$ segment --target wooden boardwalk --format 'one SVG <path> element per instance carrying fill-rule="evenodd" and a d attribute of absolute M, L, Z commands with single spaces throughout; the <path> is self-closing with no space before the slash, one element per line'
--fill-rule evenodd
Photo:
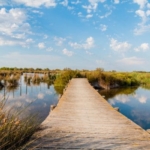
<path fill-rule="evenodd" d="M 50 114 L 42 124 L 41 126 L 42 130 L 38 131 L 32 138 L 34 139 L 37 136 L 42 136 L 30 145 L 29 149 L 33 148 L 37 150 L 46 149 L 70 149 L 68 150 L 77 149 L 96 149 L 107 150 L 111 149 L 118 150 L 150 150 L 150 134 L 118 112 L 111 107 L 106 100 L 101 97 L 99 93 L 88 83 L 87 79 L 72 79 L 69 84 L 67 89 L 61 98 L 57 106 Z"/>

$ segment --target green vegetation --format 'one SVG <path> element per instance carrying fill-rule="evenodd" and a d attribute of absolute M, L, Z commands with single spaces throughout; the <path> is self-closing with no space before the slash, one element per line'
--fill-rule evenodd
<path fill-rule="evenodd" d="M 23 119 L 21 121 L 19 118 L 20 114 L 24 112 L 21 112 L 13 113 L 13 115 L 10 109 L 7 113 L 5 110 L 5 99 L 2 100 L 0 100 L 0 149 L 3 150 L 8 150 L 17 149 L 28 140 L 30 136 L 34 133 L 38 126 L 37 122 L 35 118 L 36 118 L 35 116 L 31 116 Z"/>
<path fill-rule="evenodd" d="M 105 99 L 107 100 L 111 98 L 114 98 L 116 95 L 121 94 L 129 95 L 134 94 L 138 87 L 136 86 L 132 87 L 125 87 L 117 88 L 109 90 L 101 90 L 98 92 L 102 95 L 105 95 Z"/>
<path fill-rule="evenodd" d="M 67 83 L 68 83 L 70 79 L 80 77 L 84 77 L 88 79 L 90 83 L 94 86 L 97 85 L 100 87 L 107 89 L 118 87 L 131 86 L 137 86 L 141 85 L 145 88 L 150 88 L 150 73 L 148 72 L 140 72 L 142 71 L 136 72 L 117 72 L 113 70 L 114 71 L 106 71 L 105 72 L 103 68 L 98 68 L 95 70 L 89 71 L 91 70 L 72 70 L 68 68 L 66 68 L 62 70 L 59 69 L 51 70 L 47 68 L 43 69 L 39 68 L 33 69 L 35 68 L 12 68 L 2 67 L 4 68 L 0 68 L 0 88 L 1 88 L 6 84 L 10 86 L 16 86 L 18 83 L 18 79 L 24 72 L 25 74 L 24 78 L 27 84 L 30 85 L 31 83 L 36 85 L 40 84 L 42 82 L 46 83 L 49 85 L 54 84 L 55 87 L 65 87 Z M 31 75 L 27 74 L 29 73 L 34 73 Z M 42 76 L 38 74 L 43 74 Z M 55 89 L 59 89 L 61 88 L 57 88 Z"/>
<path fill-rule="evenodd" d="M 66 69 L 60 72 L 60 73 L 56 75 L 56 80 L 54 82 L 54 86 L 59 86 L 57 87 L 62 86 L 64 86 L 62 87 L 66 86 L 70 79 L 71 80 L 73 78 L 78 78 L 82 77 L 81 73 L 77 70 Z"/>
<path fill-rule="evenodd" d="M 49 85 L 53 84 L 54 80 L 55 80 L 56 76 L 55 74 L 46 73 L 42 74 L 33 73 L 31 74 L 25 74 L 24 77 L 25 82 L 29 85 L 32 83 L 32 84 L 37 85 L 38 85 L 42 82 L 47 83 Z"/>

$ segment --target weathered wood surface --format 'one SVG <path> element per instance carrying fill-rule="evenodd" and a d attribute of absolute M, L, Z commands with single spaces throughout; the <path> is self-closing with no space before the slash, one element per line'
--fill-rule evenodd
<path fill-rule="evenodd" d="M 72 79 L 69 84 L 67 89 L 61 98 L 57 106 L 50 114 L 45 121 L 41 125 L 42 130 L 41 130 L 34 135 L 33 138 L 37 136 L 41 136 L 42 137 L 32 143 L 29 149 L 33 147 L 38 150 L 45 149 L 105 149 L 126 150 L 130 149 L 135 150 L 143 150 L 141 149 L 150 150 L 150 134 L 118 112 L 107 103 L 99 94 L 95 89 L 93 89 L 86 79 Z"/>

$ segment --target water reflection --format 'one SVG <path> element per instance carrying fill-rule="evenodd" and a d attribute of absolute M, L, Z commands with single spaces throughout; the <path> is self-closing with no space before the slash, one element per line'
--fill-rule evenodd
<path fill-rule="evenodd" d="M 4 97 L 8 97 L 5 107 L 6 110 L 10 110 L 11 108 L 11 113 L 15 112 L 13 111 L 18 111 L 23 110 L 23 112 L 21 116 L 23 118 L 28 116 L 32 114 L 38 114 L 39 123 L 41 123 L 48 115 L 50 111 L 50 105 L 56 105 L 58 101 L 59 93 L 56 92 L 53 86 L 49 83 L 43 83 L 41 82 L 36 84 L 31 82 L 26 84 L 22 75 L 19 81 L 19 85 L 17 86 L 10 86 L 12 87 L 7 86 L 0 89 L 0 98 Z"/>
<path fill-rule="evenodd" d="M 100 94 L 105 96 L 105 99 L 114 107 L 118 107 L 120 108 L 120 112 L 142 127 L 142 128 L 146 129 L 150 129 L 150 90 L 142 88 L 141 87 L 137 88 L 133 87 L 135 88 L 115 89 L 114 89 L 107 91 L 100 91 Z"/>

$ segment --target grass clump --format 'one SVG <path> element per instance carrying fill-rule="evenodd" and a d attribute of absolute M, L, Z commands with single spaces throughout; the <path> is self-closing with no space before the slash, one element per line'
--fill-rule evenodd
<path fill-rule="evenodd" d="M 22 148 L 20 147 L 25 144 L 25 143 L 35 131 L 37 129 L 38 125 L 35 116 L 31 116 L 23 119 L 19 119 L 22 112 L 24 111 L 15 113 L 12 114 L 12 110 L 9 110 L 7 113 L 5 110 L 5 104 L 6 100 L 5 99 L 1 99 L 0 102 L 0 150 L 9 150 Z"/>

